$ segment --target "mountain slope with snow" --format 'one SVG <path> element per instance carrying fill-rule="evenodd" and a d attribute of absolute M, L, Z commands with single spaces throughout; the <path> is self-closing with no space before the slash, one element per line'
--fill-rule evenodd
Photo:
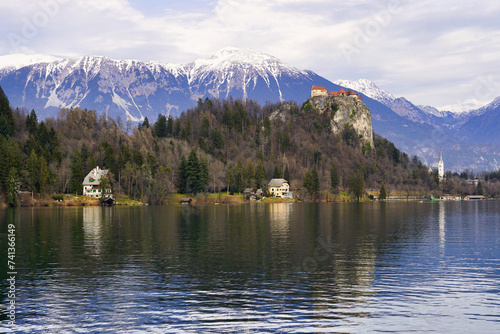
<path fill-rule="evenodd" d="M 349 88 L 362 93 L 370 97 L 371 98 L 376 100 L 385 105 L 387 105 L 394 101 L 396 98 L 395 96 L 388 92 L 379 88 L 376 84 L 369 80 L 365 79 L 360 79 L 356 81 L 344 80 L 338 80 L 333 83 L 344 87 Z"/>
<path fill-rule="evenodd" d="M 0 71 L 5 70 L 16 70 L 26 66 L 42 63 L 50 63 L 63 59 L 54 56 L 39 54 L 35 55 L 15 54 L 10 55 L 0 56 Z"/>
<path fill-rule="evenodd" d="M 54 116 L 60 108 L 78 107 L 98 110 L 114 117 L 121 116 L 133 121 L 141 121 L 144 117 L 155 118 L 158 113 L 170 113 L 176 116 L 183 111 L 194 106 L 199 98 L 217 98 L 240 97 L 253 99 L 259 102 L 287 100 L 303 101 L 308 97 L 309 91 L 303 89 L 304 84 L 310 87 L 314 84 L 328 84 L 327 80 L 310 71 L 303 71 L 286 64 L 274 57 L 256 51 L 231 48 L 226 48 L 205 59 L 200 59 L 188 64 L 164 64 L 156 62 L 144 62 L 132 60 L 114 60 L 104 57 L 87 56 L 69 59 L 56 59 L 48 63 L 49 58 L 39 58 L 44 61 L 23 66 L 21 60 L 14 66 L 7 66 L 0 74 L 0 82 L 13 105 L 37 110 L 41 117 Z M 5 60 L 5 64 L 13 62 Z"/>

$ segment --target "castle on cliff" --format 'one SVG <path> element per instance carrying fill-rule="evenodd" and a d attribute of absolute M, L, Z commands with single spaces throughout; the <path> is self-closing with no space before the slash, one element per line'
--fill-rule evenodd
<path fill-rule="evenodd" d="M 339 96 L 355 98 L 359 100 L 361 100 L 361 96 L 356 93 L 352 91 L 347 91 L 347 92 L 342 88 L 338 91 L 334 91 L 328 92 L 328 91 L 325 87 L 319 86 L 313 86 L 311 89 L 311 98 L 317 96 Z"/>

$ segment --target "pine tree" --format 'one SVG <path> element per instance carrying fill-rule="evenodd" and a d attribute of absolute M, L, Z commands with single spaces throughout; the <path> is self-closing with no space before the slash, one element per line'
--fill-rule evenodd
<path fill-rule="evenodd" d="M 235 187 L 234 191 L 238 192 L 242 192 L 243 191 L 244 183 L 244 168 L 241 159 L 238 159 L 237 164 L 234 171 Z"/>
<path fill-rule="evenodd" d="M 255 170 L 255 181 L 257 189 L 259 189 L 263 188 L 267 181 L 267 178 L 265 169 L 263 165 L 262 160 L 259 159 L 257 163 L 257 166 Z"/>
<path fill-rule="evenodd" d="M 195 150 L 193 149 L 190 153 L 187 162 L 186 176 L 187 178 L 187 186 L 188 190 L 189 190 L 196 194 L 199 189 L 198 188 L 198 180 L 200 171 L 199 166 L 199 161 Z"/>
<path fill-rule="evenodd" d="M 279 170 L 277 166 L 275 166 L 273 174 L 273 179 L 277 178 L 281 178 L 281 172 L 280 174 Z"/>
<path fill-rule="evenodd" d="M 206 160 L 207 159 L 201 158 L 199 160 L 199 165 L 198 186 L 198 191 L 202 191 L 206 189 L 208 185 L 210 176 L 209 175 L 208 164 Z"/>
<path fill-rule="evenodd" d="M 226 177 L 227 184 L 228 186 L 228 193 L 233 194 L 234 192 L 234 186 L 235 182 L 234 173 L 234 167 L 232 163 L 229 163 L 227 170 Z"/>
<path fill-rule="evenodd" d="M 387 198 L 387 194 L 386 189 L 384 184 L 382 184 L 379 192 L 379 199 L 381 200 L 385 200 Z"/>
<path fill-rule="evenodd" d="M 40 188 L 40 193 L 42 197 L 45 195 L 45 191 L 47 182 L 49 178 L 50 174 L 46 159 L 42 156 L 41 156 L 39 160 L 40 172 L 39 182 Z M 82 183 L 83 181 L 83 177 L 81 181 Z"/>
<path fill-rule="evenodd" d="M 37 187 L 40 170 L 39 165 L 38 157 L 36 154 L 35 150 L 32 150 L 29 157 L 28 158 L 27 162 L 28 176 L 28 186 L 30 191 L 37 191 Z"/>
<path fill-rule="evenodd" d="M 26 128 L 28 129 L 29 133 L 33 135 L 37 132 L 38 122 L 36 113 L 34 109 L 33 109 L 27 117 L 26 120 Z"/>
<path fill-rule="evenodd" d="M 170 117 L 170 114 L 167 120 L 167 127 L 166 125 L 167 136 L 171 136 L 173 135 L 174 127 L 174 121 L 171 115 Z"/>
<path fill-rule="evenodd" d="M 320 188 L 319 177 L 315 166 L 310 170 L 306 171 L 306 172 L 303 179 L 303 185 L 311 196 L 313 197 L 317 197 L 319 193 Z"/>
<path fill-rule="evenodd" d="M 187 171 L 188 165 L 187 167 L 187 162 L 184 156 L 181 156 L 181 159 L 177 169 L 176 188 L 177 186 L 178 193 L 186 193 L 187 189 Z"/>
<path fill-rule="evenodd" d="M 183 129 L 182 130 L 181 135 L 181 139 L 188 141 L 190 138 L 192 130 L 192 127 L 191 120 L 188 118 Z"/>
<path fill-rule="evenodd" d="M 364 190 L 364 176 L 361 170 L 357 170 L 359 171 L 355 174 L 352 174 L 350 178 L 349 179 L 348 184 L 349 190 L 351 194 L 357 199 L 358 203 L 363 196 Z"/>
<path fill-rule="evenodd" d="M 7 97 L 4 92 L 0 86 L 0 134 L 8 138 L 12 136 L 14 132 L 14 120 L 12 110 L 10 107 L 10 104 Z"/>
<path fill-rule="evenodd" d="M 283 178 L 289 183 L 291 182 L 290 178 L 290 174 L 289 170 L 288 165 L 287 165 L 284 172 Z"/>
<path fill-rule="evenodd" d="M 167 136 L 167 120 L 164 114 L 159 114 L 156 122 L 154 125 L 154 133 L 156 137 L 163 138 Z"/>
<path fill-rule="evenodd" d="M 82 159 L 81 155 L 79 151 L 75 151 L 71 158 L 71 175 L 69 187 L 69 193 L 75 193 L 82 194 L 82 184 L 86 175 L 83 169 L 82 163 Z"/>
<path fill-rule="evenodd" d="M 8 188 L 7 199 L 9 206 L 13 207 L 18 206 L 18 199 L 20 188 L 20 183 L 18 180 L 18 173 L 16 168 L 12 166 L 9 170 L 8 177 Z"/>
<path fill-rule="evenodd" d="M 245 170 L 245 187 L 253 187 L 253 180 L 255 176 L 255 171 L 252 160 L 251 159 L 247 159 L 247 164 Z"/>
<path fill-rule="evenodd" d="M 330 185 L 332 189 L 334 192 L 335 193 L 337 192 L 340 182 L 340 180 L 338 172 L 335 164 L 332 161 L 330 172 Z"/>

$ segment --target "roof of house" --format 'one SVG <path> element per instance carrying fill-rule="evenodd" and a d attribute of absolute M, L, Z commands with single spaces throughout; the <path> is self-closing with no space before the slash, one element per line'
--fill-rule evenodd
<path fill-rule="evenodd" d="M 328 95 L 337 95 L 340 93 L 336 91 L 332 91 L 328 93 L 330 94 Z"/>
<path fill-rule="evenodd" d="M 270 187 L 281 187 L 284 183 L 288 183 L 285 179 L 279 178 L 280 179 L 276 178 L 277 179 L 271 179 L 271 180 L 268 185 Z"/>
<path fill-rule="evenodd" d="M 83 186 L 99 186 L 100 182 L 101 176 L 107 176 L 109 171 L 107 170 L 100 169 L 98 165 L 96 168 L 89 172 L 82 183 Z"/>
<path fill-rule="evenodd" d="M 317 90 L 326 91 L 328 90 L 324 87 L 320 86 L 314 86 L 310 89 L 313 90 Z"/>

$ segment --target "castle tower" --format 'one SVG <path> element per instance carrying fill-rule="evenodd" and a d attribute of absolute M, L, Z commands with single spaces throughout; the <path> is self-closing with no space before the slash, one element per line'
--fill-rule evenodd
<path fill-rule="evenodd" d="M 439 180 L 442 181 L 444 177 L 444 164 L 442 156 L 442 150 L 440 150 L 440 159 L 438 165 L 438 172 Z"/>

